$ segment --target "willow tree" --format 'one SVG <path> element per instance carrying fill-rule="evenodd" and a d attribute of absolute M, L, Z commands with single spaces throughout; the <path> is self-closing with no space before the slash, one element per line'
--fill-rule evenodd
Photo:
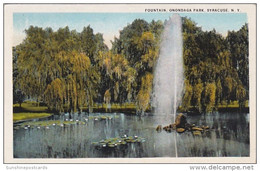
<path fill-rule="evenodd" d="M 249 85 L 249 47 L 248 28 L 248 24 L 244 24 L 238 31 L 229 31 L 226 40 L 227 40 L 229 49 L 231 53 L 231 58 L 230 56 L 232 66 L 236 69 L 243 86 L 246 90 L 247 95 L 248 97 Z"/>
<path fill-rule="evenodd" d="M 108 88 L 112 94 L 111 95 L 111 99 L 113 102 L 117 102 L 121 103 L 124 102 L 127 89 L 125 82 L 125 80 L 128 80 L 127 76 L 131 76 L 127 73 L 130 71 L 127 59 L 121 54 L 115 54 L 111 51 L 106 51 L 108 52 L 100 52 L 99 55 L 97 64 L 98 64 L 101 71 L 103 71 L 101 77 L 101 83 L 102 81 L 105 83 L 104 84 L 100 86 L 106 86 L 103 88 L 103 92 L 102 96 L 104 96 L 107 91 Z M 106 82 L 104 82 L 105 79 Z M 130 88 L 129 85 L 128 88 Z"/>
<path fill-rule="evenodd" d="M 47 103 L 49 107 L 61 111 L 67 109 L 70 111 L 81 111 L 83 106 L 87 105 L 90 110 L 95 102 L 103 102 L 105 94 L 110 93 L 110 102 L 122 103 L 127 102 L 136 102 L 138 111 L 143 112 L 148 108 L 150 101 L 150 95 L 152 87 L 152 75 L 155 64 L 159 54 L 161 35 L 164 26 L 162 21 L 154 21 L 150 22 L 140 19 L 136 19 L 121 30 L 119 37 L 114 39 L 112 43 L 112 49 L 108 50 L 101 33 L 94 34 L 94 30 L 90 26 L 84 27 L 82 32 L 79 33 L 74 30 L 70 31 L 68 27 L 61 28 L 54 32 L 51 28 L 43 29 L 39 27 L 30 27 L 25 31 L 26 37 L 24 41 L 19 45 L 15 47 L 15 53 L 12 55 L 17 55 L 17 61 L 14 61 L 14 88 L 21 91 L 28 97 Z M 185 78 L 188 82 L 183 100 L 186 108 L 190 105 L 195 107 L 200 112 L 202 112 L 202 107 L 205 99 L 210 96 L 204 92 L 213 90 L 211 83 L 216 85 L 215 106 L 223 100 L 230 102 L 235 100 L 244 101 L 248 98 L 249 85 L 248 68 L 248 27 L 246 23 L 239 31 L 230 31 L 226 38 L 219 34 L 214 30 L 205 32 L 194 22 L 187 18 L 183 18 L 183 57 L 185 69 Z"/>
<path fill-rule="evenodd" d="M 233 78 L 231 76 L 227 76 L 224 80 L 224 84 L 223 85 L 224 91 L 226 94 L 225 96 L 227 101 L 230 102 L 232 97 L 231 98 L 232 94 L 233 90 L 234 90 L 234 86 L 235 82 Z"/>
<path fill-rule="evenodd" d="M 191 101 L 193 90 L 193 88 L 190 84 L 188 80 L 185 80 L 185 89 L 183 98 L 182 103 L 182 108 L 186 111 L 188 111 L 191 105 Z"/>
<path fill-rule="evenodd" d="M 222 85 L 220 79 L 217 79 L 216 86 L 216 103 L 215 101 L 216 105 L 219 105 L 221 103 L 222 99 Z"/>
<path fill-rule="evenodd" d="M 200 79 L 199 79 L 197 84 L 194 86 L 193 91 L 193 99 L 192 97 L 193 101 L 193 104 L 196 109 L 200 112 L 202 111 L 201 99 L 202 95 L 203 88 L 203 84 Z"/>
<path fill-rule="evenodd" d="M 84 53 L 80 53 L 74 50 L 71 52 L 60 52 L 58 56 L 58 60 L 61 67 L 61 74 L 64 81 L 65 91 L 64 90 L 65 103 L 68 107 L 70 111 L 82 111 L 83 105 L 87 105 L 90 112 L 94 103 L 94 99 L 97 94 L 96 89 L 99 82 L 99 76 L 91 64 L 90 60 Z"/>
<path fill-rule="evenodd" d="M 17 63 L 19 64 L 17 67 L 18 72 L 17 81 L 20 89 L 27 95 L 34 99 L 44 101 L 51 110 L 64 111 L 64 106 L 66 106 L 68 110 L 73 112 L 77 111 L 81 111 L 83 106 L 87 105 L 90 110 L 93 105 L 97 94 L 96 90 L 100 77 L 95 67 L 91 64 L 90 58 L 84 53 L 82 53 L 80 46 L 80 37 L 76 31 L 70 31 L 68 27 L 62 28 L 55 32 L 48 28 L 44 30 L 41 28 L 31 26 L 26 32 L 26 39 L 20 45 L 16 47 L 17 51 Z"/>
<path fill-rule="evenodd" d="M 136 80 L 135 82 L 137 76 L 137 72 L 134 68 L 129 66 L 124 74 L 125 79 L 123 81 L 123 85 L 125 88 L 125 90 L 127 94 L 126 100 L 127 102 L 131 102 L 133 99 L 135 90 L 137 86 Z"/>
<path fill-rule="evenodd" d="M 50 30 L 46 31 L 41 28 L 37 27 L 31 27 L 27 30 L 25 30 L 26 34 L 26 39 L 21 44 L 16 47 L 18 56 L 16 61 L 20 64 L 17 66 L 19 75 L 17 76 L 19 88 L 27 95 L 38 100 L 43 100 L 43 95 L 47 85 L 52 82 L 55 78 L 55 73 L 58 68 L 55 62 L 55 55 L 57 51 L 55 45 L 55 41 L 52 41 L 51 37 L 52 31 Z"/>
<path fill-rule="evenodd" d="M 64 82 L 58 78 L 56 78 L 56 79 L 49 84 L 48 84 L 46 89 L 44 93 L 44 98 L 47 104 L 51 110 L 57 109 L 60 113 L 64 111 L 64 105 L 63 107 L 64 99 L 64 95 L 65 89 Z"/>
<path fill-rule="evenodd" d="M 148 72 L 142 77 L 141 82 L 141 87 L 136 98 L 137 112 L 137 113 L 142 114 L 148 109 L 150 102 L 151 95 L 152 91 L 153 75 L 150 73 Z"/>
<path fill-rule="evenodd" d="M 208 112 L 212 112 L 212 111 L 215 106 L 215 101 L 216 91 L 216 87 L 215 83 L 207 83 L 205 87 L 205 93 L 203 103 L 204 101 L 203 106 L 205 107 L 205 111 Z"/>
<path fill-rule="evenodd" d="M 150 23 L 144 20 L 140 19 L 136 19 L 130 24 L 123 28 L 120 32 L 119 38 L 115 38 L 115 39 L 112 43 L 112 49 L 113 53 L 116 53 L 124 56 L 124 57 L 128 62 L 128 67 L 126 67 L 126 70 L 123 75 L 124 75 L 123 79 L 124 89 L 128 90 L 123 94 L 124 99 L 127 99 L 127 101 L 136 100 L 139 92 L 143 92 L 142 88 L 142 80 L 148 72 L 152 75 L 153 70 L 159 53 L 160 38 L 163 28 L 163 23 L 160 21 L 153 21 Z M 150 84 L 151 87 L 148 89 L 152 89 L 152 85 L 152 84 Z"/>
<path fill-rule="evenodd" d="M 236 94 L 239 104 L 239 106 L 240 108 L 245 107 L 246 95 L 246 90 L 242 85 L 238 85 L 236 89 Z"/>
<path fill-rule="evenodd" d="M 108 108 L 111 112 L 111 94 L 109 89 L 105 91 L 104 97 L 104 101 L 106 105 L 106 112 Z"/>

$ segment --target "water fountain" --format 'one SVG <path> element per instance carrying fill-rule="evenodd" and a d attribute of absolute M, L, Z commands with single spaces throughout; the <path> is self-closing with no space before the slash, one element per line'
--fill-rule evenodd
<path fill-rule="evenodd" d="M 182 54 L 183 54 L 182 28 L 182 22 L 181 18 L 178 14 L 174 14 L 166 23 L 162 37 L 162 42 L 160 47 L 160 51 L 159 58 L 157 62 L 157 65 L 155 69 L 155 73 L 152 104 L 155 110 L 155 115 L 163 115 L 167 117 L 167 121 L 171 120 L 175 121 L 177 109 L 180 104 L 182 100 L 184 80 L 183 58 Z M 175 144 L 176 158 L 177 156 L 176 137 L 175 139 Z"/>
<path fill-rule="evenodd" d="M 182 37 L 182 23 L 180 15 L 175 14 L 166 22 L 164 31 L 162 36 L 162 40 L 159 57 L 155 71 L 154 85 L 152 102 L 155 109 L 156 114 L 164 115 L 168 115 L 172 114 L 175 119 L 177 108 L 181 103 L 183 92 L 184 78 L 183 59 L 182 54 L 183 50 L 182 48 L 183 44 Z"/>

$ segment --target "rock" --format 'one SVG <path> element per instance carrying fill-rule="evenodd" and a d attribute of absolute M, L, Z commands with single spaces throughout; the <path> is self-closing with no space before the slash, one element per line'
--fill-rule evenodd
<path fill-rule="evenodd" d="M 209 129 L 209 126 L 203 126 L 205 125 L 201 126 L 202 129 Z"/>
<path fill-rule="evenodd" d="M 177 128 L 185 128 L 185 124 L 187 123 L 186 116 L 185 116 L 181 113 L 179 114 L 178 114 L 175 120 L 176 129 Z"/>
<path fill-rule="evenodd" d="M 185 125 L 185 129 L 189 131 L 191 131 L 192 127 L 189 123 L 186 123 Z"/>
<path fill-rule="evenodd" d="M 183 128 L 178 128 L 175 130 L 179 133 L 182 133 L 186 130 Z"/>
<path fill-rule="evenodd" d="M 170 123 L 169 128 L 174 129 L 176 129 L 176 124 L 171 124 Z"/>
<path fill-rule="evenodd" d="M 164 130 L 168 132 L 172 132 L 173 129 L 174 131 L 175 127 L 174 128 L 173 124 L 169 124 L 171 125 L 164 126 L 163 129 Z M 159 131 L 157 132 L 161 131 L 161 125 L 160 125 L 155 129 Z M 160 126 L 160 127 L 159 128 L 159 126 Z"/>
<path fill-rule="evenodd" d="M 193 131 L 193 135 L 201 135 L 201 132 L 199 131 Z"/>
<path fill-rule="evenodd" d="M 169 127 L 170 126 L 167 126 L 163 127 L 163 130 L 167 130 Z"/>
<path fill-rule="evenodd" d="M 164 131 L 170 132 L 173 130 L 168 126 L 166 130 Z"/>
<path fill-rule="evenodd" d="M 162 125 L 158 125 L 156 128 L 156 131 L 160 132 L 162 129 Z"/>
<path fill-rule="evenodd" d="M 198 127 L 192 127 L 192 131 L 203 131 L 203 129 Z"/>

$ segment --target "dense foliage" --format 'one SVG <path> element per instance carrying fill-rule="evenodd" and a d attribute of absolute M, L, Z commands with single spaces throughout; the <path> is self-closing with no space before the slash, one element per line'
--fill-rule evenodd
<path fill-rule="evenodd" d="M 152 94 L 153 78 L 153 71 L 159 54 L 160 42 L 160 36 L 164 27 L 163 22 L 159 21 L 153 21 L 149 23 L 144 20 L 137 19 L 120 31 L 120 36 L 112 41 L 112 48 L 109 50 L 105 44 L 102 34 L 98 33 L 96 35 L 90 26 L 85 27 L 80 33 L 67 27 L 54 31 L 50 28 L 31 27 L 26 30 L 26 38 L 21 44 L 13 48 L 13 66 L 14 102 L 21 102 L 25 96 L 36 99 L 45 103 L 51 109 L 60 112 L 67 110 L 71 112 L 80 111 L 86 106 L 90 111 L 95 103 L 105 103 L 109 106 L 110 103 L 121 103 L 134 102 L 138 113 L 143 112 L 149 108 Z M 235 100 L 239 101 L 240 106 L 244 106 L 245 102 L 248 98 L 249 83 L 248 74 L 248 28 L 246 23 L 239 31 L 229 31 L 227 37 L 223 37 L 214 30 L 205 32 L 192 21 L 183 17 L 183 47 L 185 74 L 185 89 L 183 97 L 182 110 L 188 110 L 192 107 L 200 112 L 213 110 L 221 103 L 225 102 L 229 103 Z"/>
<path fill-rule="evenodd" d="M 221 103 L 230 103 L 231 101 L 238 100 L 241 107 L 245 105 L 245 102 L 249 95 L 248 78 L 249 78 L 248 67 L 248 27 L 246 23 L 239 31 L 229 31 L 227 37 L 225 38 L 214 30 L 205 32 L 200 29 L 202 28 L 197 27 L 195 23 L 184 17 L 183 22 L 184 55 L 184 59 L 186 82 L 186 89 L 183 101 L 183 107 L 187 108 L 193 106 L 199 111 L 211 111 Z"/>

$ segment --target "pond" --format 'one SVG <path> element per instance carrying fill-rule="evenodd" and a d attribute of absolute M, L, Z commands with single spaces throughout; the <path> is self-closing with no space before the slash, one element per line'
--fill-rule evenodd
<path fill-rule="evenodd" d="M 249 114 L 245 113 L 220 113 L 216 112 L 210 114 L 191 116 L 187 115 L 187 122 L 197 125 L 207 125 L 210 129 L 202 134 L 197 136 L 188 131 L 181 133 L 173 132 L 169 133 L 165 131 L 157 132 L 155 128 L 159 125 L 168 125 L 173 122 L 173 116 L 165 116 L 151 115 L 143 116 L 129 115 L 121 113 L 102 113 L 74 115 L 70 118 L 68 114 L 60 116 L 54 116 L 44 120 L 40 123 L 49 122 L 54 124 L 49 125 L 29 126 L 14 125 L 14 158 L 131 158 L 154 157 L 177 157 L 194 157 L 222 157 L 226 156 L 231 157 L 249 156 L 250 147 L 249 138 Z M 103 142 L 108 142 L 113 140 L 114 145 L 108 146 Z M 125 137 L 131 137 L 130 141 L 123 144 L 121 141 L 126 141 Z M 37 123 L 40 120 L 34 120 L 33 122 Z"/>

